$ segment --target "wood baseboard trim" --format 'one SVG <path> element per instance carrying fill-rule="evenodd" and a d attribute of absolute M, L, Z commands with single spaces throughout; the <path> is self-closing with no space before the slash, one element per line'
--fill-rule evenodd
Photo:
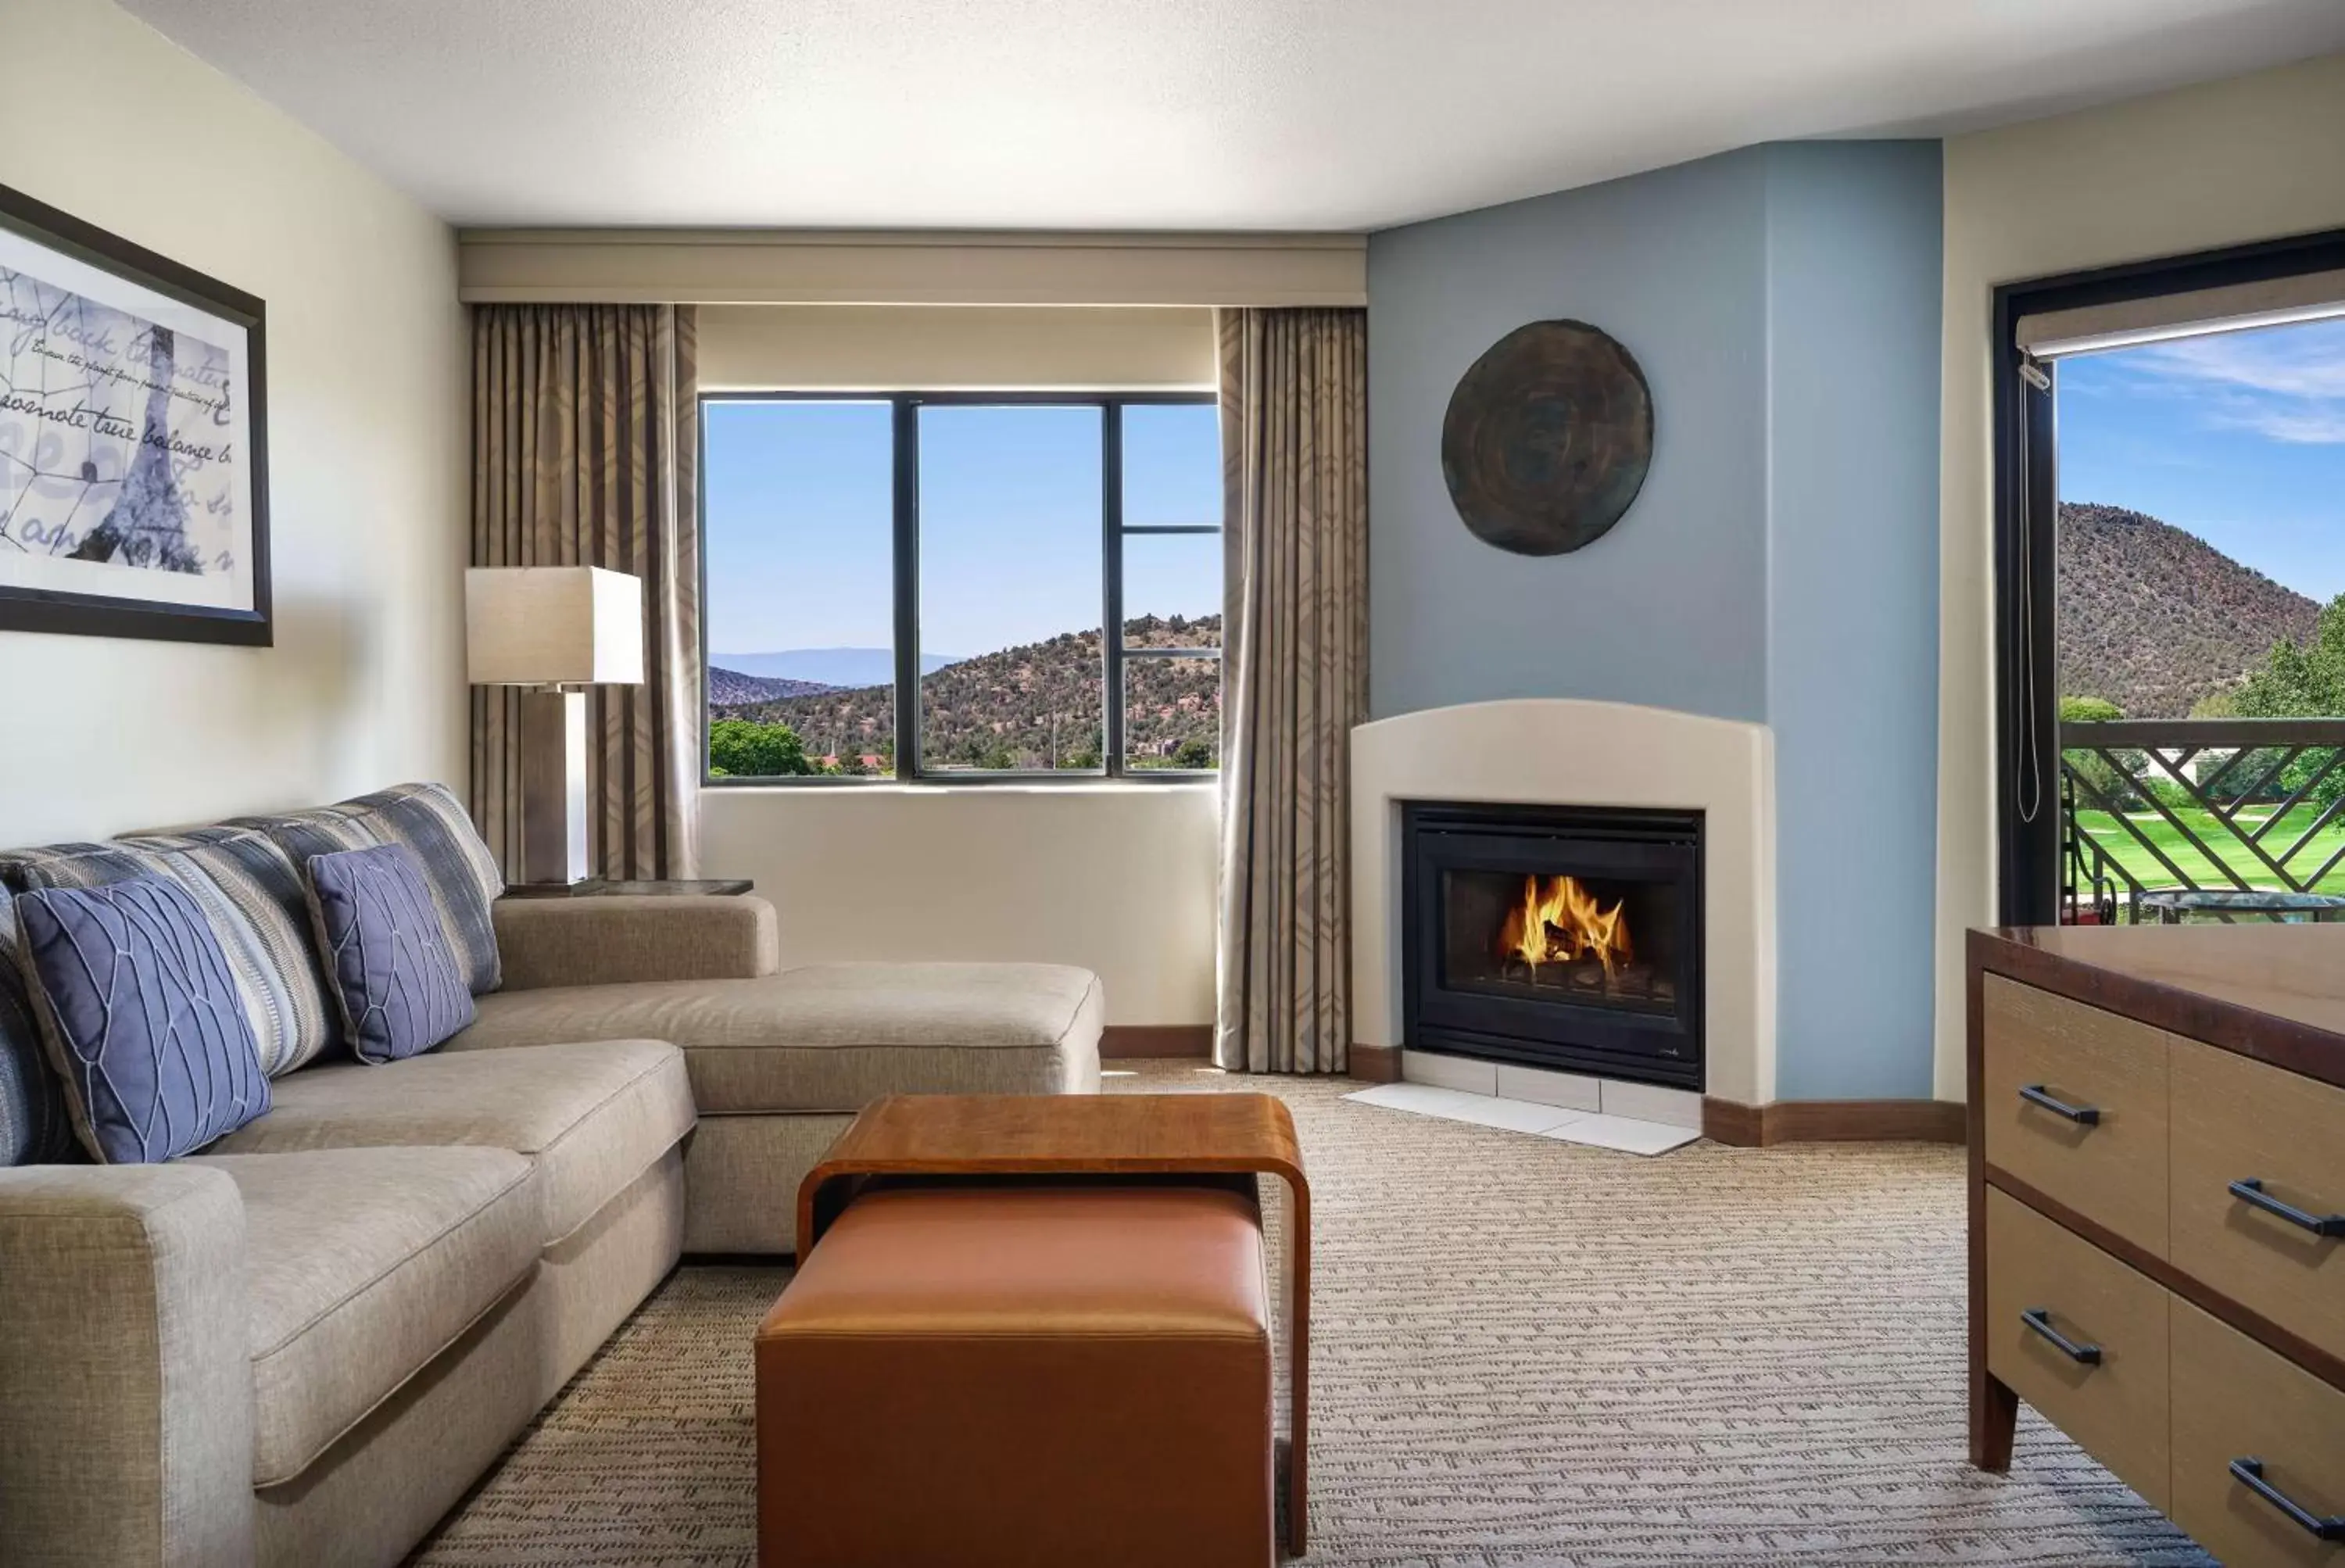
<path fill-rule="evenodd" d="M 1098 1051 L 1102 1060 L 1145 1058 L 1206 1058 L 1212 1055 L 1213 1027 L 1209 1024 L 1132 1025 L 1103 1025 Z"/>
<path fill-rule="evenodd" d="M 1400 1047 L 1371 1045 L 1355 1043 L 1348 1047 L 1348 1075 L 1355 1079 L 1377 1084 L 1397 1082 L 1401 1080 L 1402 1054 Z"/>
<path fill-rule="evenodd" d="M 1759 1106 L 1705 1097 L 1702 1109 L 1703 1135 L 1716 1142 L 1741 1147 L 1764 1147 L 1785 1143 L 1914 1141 L 1958 1145 L 1966 1141 L 1965 1106 L 1954 1102 L 1917 1099 L 1780 1101 Z"/>
<path fill-rule="evenodd" d="M 1767 1143 L 1765 1107 L 1748 1105 L 1741 1103 L 1704 1096 L 1701 1107 L 1702 1135 L 1716 1143 L 1739 1147 L 1761 1147 Z"/>

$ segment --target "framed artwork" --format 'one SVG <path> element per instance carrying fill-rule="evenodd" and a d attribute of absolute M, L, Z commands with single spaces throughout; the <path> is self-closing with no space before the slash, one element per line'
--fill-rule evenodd
<path fill-rule="evenodd" d="M 268 536 L 263 301 L 2 186 L 0 189 L 0 629 L 268 646 L 271 640 Z"/>

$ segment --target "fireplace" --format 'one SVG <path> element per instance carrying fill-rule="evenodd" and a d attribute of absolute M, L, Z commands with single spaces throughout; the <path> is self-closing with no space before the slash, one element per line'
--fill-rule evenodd
<path fill-rule="evenodd" d="M 1406 1047 L 1692 1090 L 1703 1088 L 1701 813 L 1635 809 L 1406 802 L 1403 807 L 1404 1037 Z"/>

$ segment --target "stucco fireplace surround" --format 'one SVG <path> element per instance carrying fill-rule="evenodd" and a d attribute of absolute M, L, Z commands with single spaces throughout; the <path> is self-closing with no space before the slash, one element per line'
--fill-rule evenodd
<path fill-rule="evenodd" d="M 1639 706 L 1579 699 L 1531 698 L 1461 705 L 1399 715 L 1357 727 L 1352 733 L 1354 1040 L 1368 1047 L 1405 1047 L 1404 810 L 1409 806 L 1496 804 L 1700 814 L 1702 1095 L 1751 1106 L 1772 1101 L 1775 1077 L 1775 924 L 1773 768 L 1771 735 L 1765 726 Z M 1467 1085 L 1481 1053 L 1450 1036 L 1440 1054 L 1406 1051 L 1407 1076 Z"/>

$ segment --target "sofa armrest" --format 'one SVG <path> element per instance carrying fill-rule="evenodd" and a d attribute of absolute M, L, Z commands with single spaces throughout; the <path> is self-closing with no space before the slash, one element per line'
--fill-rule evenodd
<path fill-rule="evenodd" d="M 114 1166 L 50 1166 L 0 1170 L 0 1493 L 11 1564 L 119 1563 L 148 1568 L 249 1562 L 253 1556 L 253 1389 L 249 1359 L 244 1206 L 225 1172 L 189 1165 Z"/>
<path fill-rule="evenodd" d="M 501 899 L 492 908 L 505 990 L 652 981 L 752 978 L 775 972 L 780 965 L 776 915 L 770 902 L 752 896 L 621 896 L 574 899 Z"/>

